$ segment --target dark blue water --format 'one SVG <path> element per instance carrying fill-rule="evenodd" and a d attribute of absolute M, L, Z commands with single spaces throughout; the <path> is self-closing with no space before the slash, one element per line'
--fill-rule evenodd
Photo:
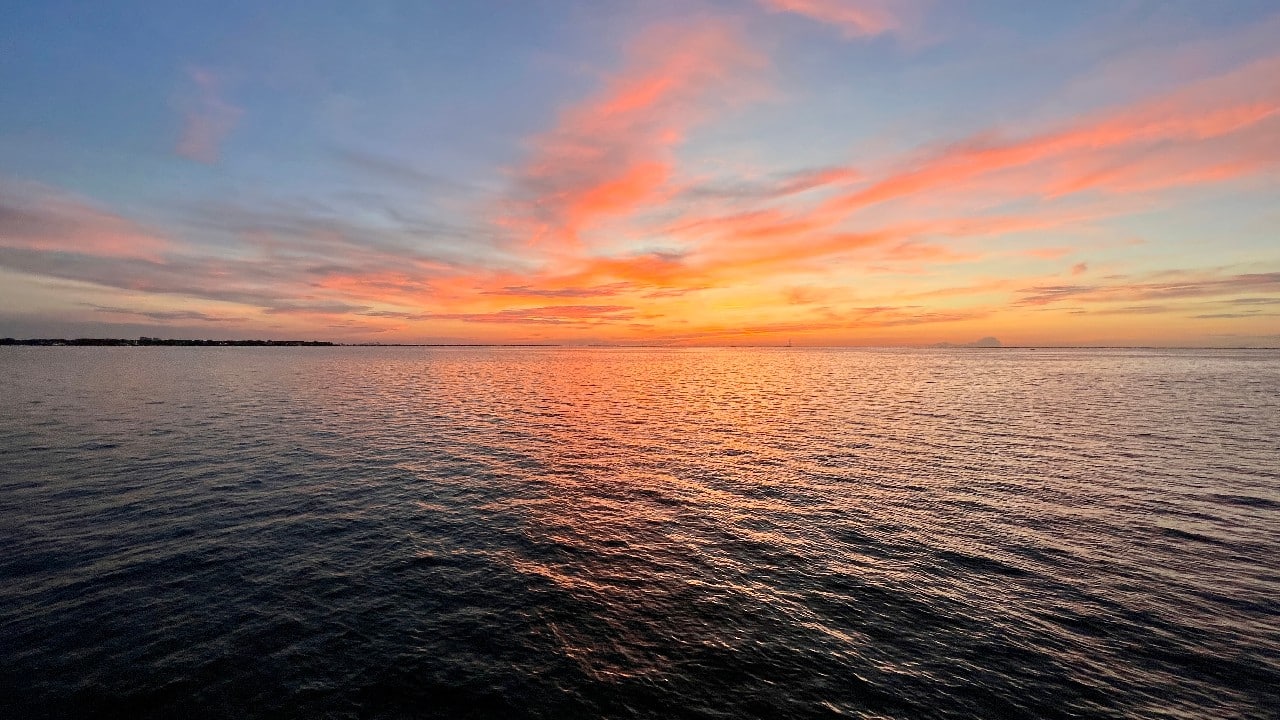
<path fill-rule="evenodd" d="M 894 717 L 1277 717 L 1280 690 L 1280 354 L 1266 351 L 977 351 L 311 348 L 0 348 L 0 715 L 7 717 Z"/>

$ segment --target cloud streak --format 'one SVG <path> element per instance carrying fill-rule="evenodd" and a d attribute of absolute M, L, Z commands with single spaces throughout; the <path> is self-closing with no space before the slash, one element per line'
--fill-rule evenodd
<path fill-rule="evenodd" d="M 577 250 L 584 244 L 584 234 L 608 220 L 615 220 L 668 196 L 674 171 L 673 151 L 691 129 L 719 109 L 728 108 L 760 94 L 756 78 L 766 60 L 744 41 L 735 25 L 722 19 L 707 18 L 679 26 L 663 25 L 644 31 L 629 45 L 625 68 L 608 77 L 597 93 L 562 112 L 554 128 L 532 139 L 530 159 L 514 175 L 515 194 L 506 223 L 523 231 L 529 244 L 545 250 Z"/>
<path fill-rule="evenodd" d="M 880 35 L 898 29 L 901 21 L 890 9 L 890 4 L 884 0 L 759 0 L 761 6 L 772 12 L 794 14 L 837 27 L 848 39 Z"/>
<path fill-rule="evenodd" d="M 242 322 L 247 318 L 232 316 L 215 316 L 201 311 L 185 310 L 143 310 L 88 304 L 96 312 L 114 315 L 120 315 L 140 317 L 163 322 L 186 321 L 193 321 L 215 323 Z"/>
<path fill-rule="evenodd" d="M 828 200 L 819 211 L 842 216 L 879 204 L 960 185 L 989 174 L 1047 164 L 1033 175 L 1056 179 L 1029 183 L 1027 175 L 1015 175 L 1003 191 L 1013 194 L 1051 196 L 1094 189 L 1143 190 L 1226 179 L 1280 160 L 1274 141 L 1280 117 L 1280 57 L 1271 57 L 1151 100 L 1079 120 L 1061 128 L 1017 140 L 1002 139 L 993 133 L 942 147 L 860 190 Z M 1177 160 L 1151 162 L 1137 152 L 1175 153 Z M 1237 135 L 1240 142 L 1212 146 L 1208 142 Z M 1170 161 L 1179 169 L 1170 175 Z M 1222 148 L 1231 151 L 1224 159 Z"/>
<path fill-rule="evenodd" d="M 1151 280 L 1135 282 L 1114 282 L 1109 284 L 1071 285 L 1048 285 L 1027 287 L 1019 290 L 1020 299 L 1016 301 L 1018 305 L 1041 306 L 1069 301 L 1094 303 L 1109 302 L 1125 302 L 1225 296 L 1239 293 L 1272 292 L 1280 294 L 1280 272 L 1244 273 L 1221 277 L 1205 273 L 1190 273 L 1176 280 Z"/>
<path fill-rule="evenodd" d="M 36 184 L 0 181 L 0 247 L 56 254 L 66 253 L 100 257 L 115 257 L 154 260 L 171 248 L 167 240 L 127 219 L 99 208 L 85 200 L 64 192 Z"/>

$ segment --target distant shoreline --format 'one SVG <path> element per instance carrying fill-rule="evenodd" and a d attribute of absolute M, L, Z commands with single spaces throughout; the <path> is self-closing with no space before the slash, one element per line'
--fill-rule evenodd
<path fill-rule="evenodd" d="M 217 340 L 167 339 L 142 337 L 137 339 L 103 338 L 38 338 L 26 339 L 0 338 L 0 345 L 49 346 L 199 346 L 313 346 L 334 347 L 334 343 L 326 341 L 282 340 Z"/>
<path fill-rule="evenodd" d="M 518 343 L 337 343 L 329 341 L 301 340 L 222 340 L 200 339 L 167 339 L 142 337 L 137 339 L 103 338 L 32 338 L 28 339 L 0 338 L 0 346 L 25 346 L 132 347 L 171 346 L 182 347 L 562 347 L 556 344 Z"/>

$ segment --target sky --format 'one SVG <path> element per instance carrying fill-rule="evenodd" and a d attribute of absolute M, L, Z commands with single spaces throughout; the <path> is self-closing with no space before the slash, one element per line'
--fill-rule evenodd
<path fill-rule="evenodd" d="M 1280 346 L 1280 5 L 1273 0 L 1034 0 L 601 0 L 92 2 L 0 1 L 0 336 L 312 339 L 338 342 L 911 345 L 998 338 L 1006 345 Z"/>

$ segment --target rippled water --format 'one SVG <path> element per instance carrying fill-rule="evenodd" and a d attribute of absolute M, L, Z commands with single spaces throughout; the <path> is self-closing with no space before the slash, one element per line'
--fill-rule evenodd
<path fill-rule="evenodd" d="M 0 348 L 0 708 L 7 716 L 696 717 L 1261 717 L 1278 713 L 1280 694 L 1280 355 L 1270 351 L 249 348 Z"/>

